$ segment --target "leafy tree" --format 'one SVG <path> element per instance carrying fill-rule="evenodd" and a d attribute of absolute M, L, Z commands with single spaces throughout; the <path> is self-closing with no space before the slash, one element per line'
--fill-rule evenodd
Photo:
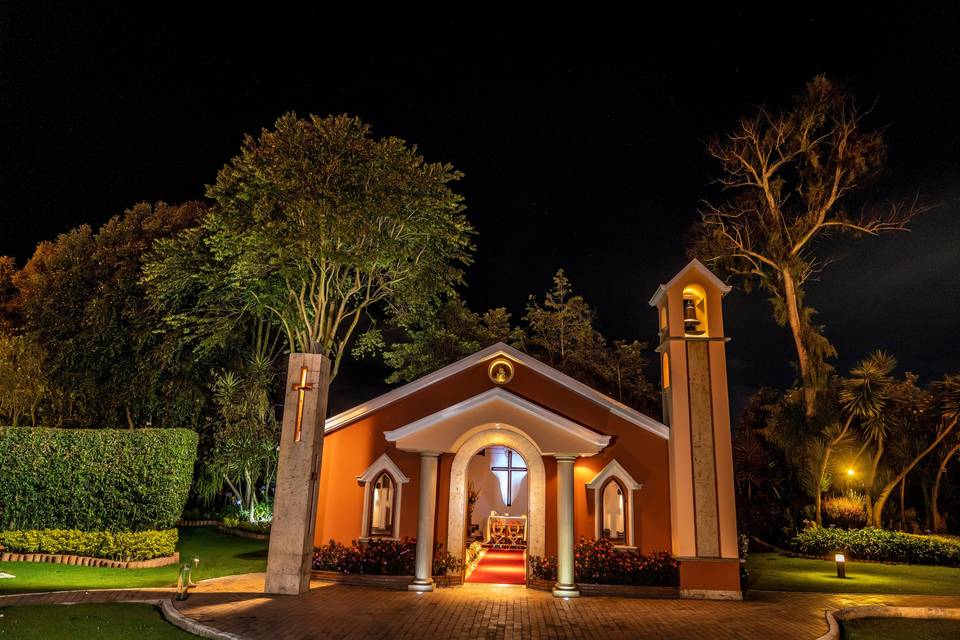
<path fill-rule="evenodd" d="M 646 366 L 646 344 L 638 341 L 616 341 L 611 345 L 596 328 L 596 314 L 581 296 L 574 295 L 569 280 L 560 269 L 554 277 L 554 285 L 541 302 L 534 296 L 530 297 L 521 326 L 510 326 L 510 315 L 502 307 L 479 314 L 469 310 L 459 297 L 451 296 L 437 313 L 422 317 L 407 328 L 405 341 L 393 344 L 385 350 L 385 361 L 393 370 L 388 382 L 410 380 L 435 370 L 499 341 L 506 342 L 574 378 L 599 390 L 630 406 L 652 415 L 659 414 L 659 395 L 643 374 Z"/>
<path fill-rule="evenodd" d="M 10 256 L 0 256 L 0 334 L 11 333 L 18 324 L 16 317 L 17 313 L 17 292 L 13 280 L 16 270 L 16 261 Z"/>
<path fill-rule="evenodd" d="M 554 276 L 552 289 L 546 293 L 542 305 L 534 296 L 530 297 L 524 318 L 526 325 L 522 342 L 522 350 L 570 376 L 646 413 L 656 414 L 660 403 L 656 390 L 646 379 L 643 372 L 647 364 L 645 343 L 618 341 L 611 346 L 596 328 L 596 313 L 581 296 L 573 294 L 569 281 L 561 268 Z"/>
<path fill-rule="evenodd" d="M 869 128 L 864 121 L 870 110 L 863 110 L 847 87 L 817 75 L 787 109 L 773 110 L 763 107 L 740 120 L 731 132 L 708 142 L 707 153 L 721 165 L 717 180 L 727 198 L 705 204 L 695 228 L 691 253 L 726 274 L 739 279 L 747 290 L 759 286 L 771 296 L 775 320 L 792 331 L 806 420 L 816 412 L 816 392 L 826 385 L 830 368 L 826 362 L 836 352 L 814 320 L 815 309 L 805 304 L 805 290 L 827 261 L 823 248 L 824 241 L 839 232 L 858 236 L 903 231 L 919 210 L 914 204 L 895 204 L 883 210 L 868 205 L 856 213 L 853 198 L 871 184 L 883 168 L 886 152 L 881 129 Z"/>
<path fill-rule="evenodd" d="M 154 350 L 159 340 L 159 316 L 151 311 L 140 280 L 142 260 L 156 239 L 167 237 L 196 224 L 204 209 L 195 202 L 177 206 L 141 203 L 108 221 L 96 234 L 86 224 L 59 236 L 54 242 L 41 242 L 30 260 L 12 279 L 17 288 L 23 332 L 44 346 L 44 367 L 50 380 L 52 423 L 61 426 L 112 426 L 125 423 L 130 428 L 157 420 L 156 424 L 189 423 L 196 410 L 197 397 L 188 398 L 184 404 L 173 402 L 169 389 L 179 378 L 175 370 L 185 363 L 156 357 Z"/>
<path fill-rule="evenodd" d="M 204 473 L 198 483 L 201 496 L 210 500 L 226 484 L 240 502 L 240 506 L 251 522 L 255 519 L 258 486 L 265 497 L 269 497 L 270 488 L 275 478 L 278 452 L 279 425 L 271 404 L 271 396 L 275 381 L 274 356 L 265 348 L 249 357 L 241 372 L 223 371 L 216 375 L 212 387 L 215 412 L 211 420 L 213 429 L 213 448 L 204 464 Z"/>
<path fill-rule="evenodd" d="M 39 426 L 39 410 L 43 402 L 47 400 L 50 384 L 44 368 L 45 355 L 41 347 L 31 335 L 13 335 L 0 333 L 0 424 L 19 425 L 21 420 L 28 418 L 31 426 Z"/>
<path fill-rule="evenodd" d="M 737 517 L 739 530 L 750 535 L 777 537 L 783 535 L 783 529 L 789 520 L 784 517 L 789 511 L 792 483 L 793 479 L 782 452 L 768 441 L 765 433 L 782 400 L 781 395 L 774 390 L 765 388 L 757 391 L 749 399 L 734 433 L 733 446 L 734 478 L 737 495 Z"/>
<path fill-rule="evenodd" d="M 394 370 L 386 380 L 390 383 L 413 380 L 498 342 L 516 345 L 521 342 L 521 329 L 510 326 L 510 315 L 504 307 L 492 309 L 480 314 L 471 311 L 455 292 L 450 294 L 434 313 L 409 326 L 406 333 L 408 340 L 391 344 L 384 352 L 384 362 Z"/>
<path fill-rule="evenodd" d="M 268 320 L 281 328 L 289 350 L 321 353 L 331 358 L 335 375 L 363 317 L 376 307 L 384 308 L 402 325 L 462 280 L 462 267 L 470 262 L 472 228 L 463 214 L 462 199 L 449 185 L 462 176 L 448 164 L 426 163 L 417 150 L 396 137 L 373 139 L 369 126 L 350 116 L 299 118 L 287 113 L 257 138 L 246 136 L 240 153 L 224 166 L 206 192 L 215 204 L 200 229 L 161 243 L 144 272 L 158 308 L 166 308 L 168 325 L 193 339 L 195 349 L 223 343 L 238 326 L 249 325 L 251 317 Z"/>

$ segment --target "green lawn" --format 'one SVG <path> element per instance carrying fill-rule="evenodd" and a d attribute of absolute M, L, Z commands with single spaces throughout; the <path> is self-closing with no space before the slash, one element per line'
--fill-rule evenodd
<path fill-rule="evenodd" d="M 0 638 L 37 639 L 51 640 L 80 638 L 156 640 L 188 640 L 196 637 L 168 623 L 157 608 L 146 604 L 109 603 L 99 604 L 29 606 L 0 608 Z"/>
<path fill-rule="evenodd" d="M 843 623 L 844 636 L 845 640 L 954 640 L 960 637 L 960 621 L 954 620 L 924 620 L 893 618 L 866 618 Z"/>
<path fill-rule="evenodd" d="M 151 569 L 111 569 L 40 563 L 16 562 L 0 563 L 0 571 L 16 575 L 14 579 L 0 579 L 0 594 L 62 590 L 172 586 L 176 584 L 178 569 L 177 565 Z M 267 542 L 220 534 L 213 528 L 181 528 L 178 549 L 184 562 L 197 554 L 200 558 L 200 564 L 193 574 L 193 581 L 222 576 L 264 571 L 266 566 Z"/>
<path fill-rule="evenodd" d="M 846 579 L 836 578 L 836 564 L 830 561 L 793 558 L 775 553 L 753 553 L 749 556 L 750 588 L 760 590 L 796 591 L 835 593 L 868 593 L 960 595 L 960 568 L 939 567 L 935 566 L 847 562 Z"/>

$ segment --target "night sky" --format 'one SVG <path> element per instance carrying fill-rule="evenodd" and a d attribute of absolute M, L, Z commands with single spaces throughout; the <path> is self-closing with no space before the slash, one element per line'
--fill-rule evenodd
<path fill-rule="evenodd" d="M 960 232 L 960 10 L 858 15 L 797 5 L 792 13 L 688 12 L 670 15 L 524 16 L 500 10 L 437 22 L 386 19 L 376 26 L 373 13 L 345 16 L 268 4 L 248 14 L 231 5 L 209 15 L 158 8 L 153 14 L 95 10 L 84 4 L 57 8 L 0 1 L 0 252 L 26 261 L 36 243 L 85 222 L 96 226 L 138 201 L 199 199 L 221 165 L 237 152 L 243 133 L 256 133 L 286 111 L 355 114 L 373 126 L 376 135 L 395 135 L 417 145 L 428 161 L 448 161 L 466 174 L 457 188 L 465 197 L 470 219 L 478 230 L 476 262 L 468 271 L 465 298 L 477 310 L 504 305 L 520 315 L 529 293 L 542 294 L 558 266 L 566 269 L 575 287 L 598 310 L 602 331 L 611 338 L 656 339 L 656 315 L 646 304 L 655 287 L 685 265 L 684 242 L 701 198 L 715 194 L 708 180 L 716 168 L 704 155 L 703 139 L 725 130 L 758 102 L 783 103 L 817 72 L 848 81 L 864 103 L 876 101 L 872 123 L 888 126 L 889 171 L 875 193 L 882 197 L 919 197 L 938 206 L 918 220 L 909 234 L 834 243 L 835 262 L 809 290 L 809 299 L 841 355 L 835 364 L 842 370 L 874 347 L 887 349 L 924 381 L 959 370 Z M 764 296 L 734 291 L 725 302 L 734 406 L 759 385 L 788 386 L 792 380 L 790 335 L 774 323 Z M 338 409 L 379 392 L 384 371 L 375 366 L 350 364 L 330 400 Z"/>

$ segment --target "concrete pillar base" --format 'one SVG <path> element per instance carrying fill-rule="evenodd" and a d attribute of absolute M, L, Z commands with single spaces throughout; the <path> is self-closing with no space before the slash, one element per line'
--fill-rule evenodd
<path fill-rule="evenodd" d="M 422 581 L 415 579 L 407 588 L 408 591 L 424 593 L 435 591 L 435 582 L 431 579 L 427 581 Z"/>
<path fill-rule="evenodd" d="M 553 586 L 552 593 L 553 597 L 570 598 L 579 598 L 581 594 L 577 586 L 574 584 L 565 585 L 558 583 Z"/>

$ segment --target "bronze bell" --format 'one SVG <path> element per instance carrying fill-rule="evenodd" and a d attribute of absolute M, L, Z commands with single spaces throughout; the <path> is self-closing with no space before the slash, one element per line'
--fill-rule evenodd
<path fill-rule="evenodd" d="M 694 334 L 703 333 L 699 330 L 700 322 L 696 316 L 695 301 L 689 298 L 683 298 L 683 319 L 685 332 Z"/>

